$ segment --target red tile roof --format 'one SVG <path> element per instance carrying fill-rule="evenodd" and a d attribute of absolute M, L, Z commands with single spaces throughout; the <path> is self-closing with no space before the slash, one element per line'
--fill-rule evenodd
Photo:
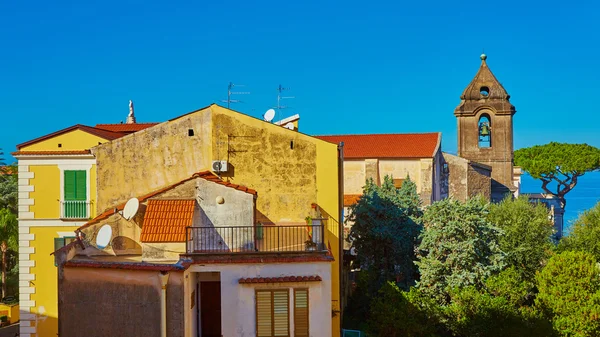
<path fill-rule="evenodd" d="M 31 145 L 62 134 L 76 130 L 81 130 L 105 139 L 108 140 L 113 140 L 122 137 L 126 135 L 126 133 L 116 132 L 100 129 L 84 125 L 78 124 L 73 126 L 63 129 L 47 135 L 31 140 L 17 145 L 17 149 Z"/>
<path fill-rule="evenodd" d="M 111 261 L 75 261 L 71 260 L 65 263 L 65 267 L 99 268 L 117 269 L 134 270 L 164 271 L 178 271 L 185 270 L 189 267 L 189 263 L 165 264 L 142 262 L 133 262 Z"/>
<path fill-rule="evenodd" d="M 12 152 L 11 154 L 14 156 L 19 156 L 32 155 L 36 156 L 53 155 L 84 155 L 91 154 L 91 150 L 69 150 L 65 151 L 22 151 Z"/>
<path fill-rule="evenodd" d="M 202 171 L 194 174 L 190 177 L 168 186 L 139 197 L 138 198 L 141 203 L 157 195 L 169 190 L 197 177 L 213 182 L 251 194 L 257 195 L 256 191 L 243 186 L 229 183 L 223 181 L 213 173 L 209 171 Z M 112 207 L 80 227 L 77 229 L 80 230 L 86 228 L 106 218 L 115 213 L 115 209 L 119 211 L 123 210 L 125 203 L 118 204 L 119 205 Z"/>
<path fill-rule="evenodd" d="M 195 207 L 196 203 L 196 199 L 186 200 L 169 200 L 151 199 L 148 202 L 144 218 L 140 240 L 142 242 L 185 242 L 186 238 L 186 227 L 192 226 Z"/>
<path fill-rule="evenodd" d="M 97 124 L 94 128 L 115 132 L 131 133 L 136 132 L 156 125 L 160 123 L 139 123 L 125 124 L 122 123 L 118 124 Z"/>
<path fill-rule="evenodd" d="M 344 207 L 352 206 L 358 202 L 358 200 L 362 195 L 357 194 L 353 194 L 351 195 L 344 195 L 343 204 Z"/>
<path fill-rule="evenodd" d="M 253 283 L 270 283 L 293 282 L 315 282 L 322 281 L 321 277 L 317 275 L 312 276 L 294 276 L 272 277 L 263 277 L 245 278 L 241 278 L 238 282 L 242 284 Z"/>
<path fill-rule="evenodd" d="M 314 137 L 328 142 L 335 143 L 344 142 L 344 158 L 354 158 L 358 159 L 375 158 L 432 158 L 440 147 L 441 139 L 441 133 L 421 133 L 419 134 L 375 134 L 316 136 Z"/>

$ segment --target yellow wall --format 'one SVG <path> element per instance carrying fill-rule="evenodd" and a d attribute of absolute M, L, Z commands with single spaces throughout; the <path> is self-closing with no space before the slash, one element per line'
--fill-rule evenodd
<path fill-rule="evenodd" d="M 107 141 L 106 139 L 102 138 L 80 130 L 73 130 L 73 131 L 53 137 L 52 138 L 18 149 L 21 151 L 58 151 L 81 150 L 89 149 Z M 58 143 L 63 146 L 58 147 Z"/>
<path fill-rule="evenodd" d="M 31 259 L 35 262 L 35 266 L 31 268 L 31 272 L 37 276 L 33 282 L 35 289 L 35 293 L 31 295 L 31 300 L 35 301 L 35 306 L 31 312 L 38 314 L 37 321 L 37 336 L 55 336 L 58 330 L 57 285 L 57 269 L 54 265 L 54 257 L 49 254 L 54 251 L 54 238 L 59 238 L 58 231 L 65 232 L 74 231 L 77 227 L 72 227 L 30 227 L 30 233 L 35 235 L 35 239 L 29 244 L 35 248 L 35 253 L 31 255 Z M 40 311 L 44 311 L 43 315 Z"/>
<path fill-rule="evenodd" d="M 34 178 L 30 180 L 30 184 L 34 186 L 34 191 L 30 193 L 30 198 L 34 199 L 34 204 L 30 206 L 29 211 L 34 213 L 35 219 L 58 219 L 60 216 L 60 205 L 59 201 L 60 197 L 60 171 L 57 165 L 41 165 L 37 166 L 30 166 L 29 171 L 34 173 Z M 95 205 L 96 201 L 96 165 L 92 165 L 90 172 L 90 218 L 95 217 L 96 213 Z"/>
<path fill-rule="evenodd" d="M 6 312 L 6 316 L 8 317 L 8 322 L 13 323 L 15 323 L 19 321 L 19 305 L 17 304 L 14 305 L 0 304 L 0 312 Z"/>
<path fill-rule="evenodd" d="M 34 173 L 34 178 L 30 180 L 30 184 L 34 186 L 34 191 L 30 193 L 30 198 L 34 199 L 34 204 L 30 206 L 30 211 L 34 213 L 34 218 L 45 219 L 58 219 L 60 216 L 60 205 L 59 201 L 60 197 L 60 171 L 56 165 L 46 165 L 44 166 L 30 166 L 29 171 Z"/>

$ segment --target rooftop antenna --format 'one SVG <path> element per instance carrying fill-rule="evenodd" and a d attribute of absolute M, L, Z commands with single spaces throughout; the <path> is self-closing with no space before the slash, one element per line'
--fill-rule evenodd
<path fill-rule="evenodd" d="M 282 100 L 287 99 L 292 99 L 296 97 L 292 96 L 282 96 L 282 92 L 288 90 L 290 90 L 290 88 L 286 88 L 284 87 L 280 84 L 277 89 L 278 94 L 277 95 L 277 107 L 276 105 L 275 110 L 276 108 L 278 113 L 281 113 L 281 109 L 285 109 L 290 107 L 288 106 L 282 105 Z"/>
<path fill-rule="evenodd" d="M 250 92 L 236 92 L 232 91 L 234 87 L 243 87 L 246 85 L 236 84 L 229 82 L 228 87 L 228 89 L 227 100 L 221 100 L 222 102 L 226 102 L 227 104 L 227 108 L 230 108 L 230 104 L 233 103 L 242 103 L 243 101 L 236 99 L 232 99 L 232 95 L 239 95 L 250 94 Z"/>

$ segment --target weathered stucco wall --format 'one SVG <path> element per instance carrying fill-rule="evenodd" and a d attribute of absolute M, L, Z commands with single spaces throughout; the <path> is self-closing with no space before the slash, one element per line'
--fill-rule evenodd
<path fill-rule="evenodd" d="M 489 169 L 485 167 L 472 162 L 466 159 L 445 153 L 443 155 L 445 161 L 448 165 L 448 188 L 449 196 L 457 200 L 465 201 L 469 198 L 480 195 L 489 200 L 491 196 L 491 173 Z"/>
<path fill-rule="evenodd" d="M 208 272 L 220 272 L 221 290 L 222 336 L 255 336 L 256 328 L 255 289 L 289 289 L 300 288 L 309 289 L 309 314 L 310 336 L 319 337 L 332 336 L 331 286 L 331 263 L 327 262 L 312 263 L 261 264 L 231 265 L 217 264 L 204 266 L 196 265 L 190 267 L 188 271 L 199 274 Z M 318 275 L 322 277 L 322 282 L 306 282 L 259 284 L 238 284 L 239 278 L 255 277 L 308 276 L 310 275 Z M 185 330 L 192 331 L 193 320 L 189 320 Z M 290 330 L 293 334 L 293 317 L 290 321 Z M 187 289 L 195 289 L 195 285 L 189 284 Z M 194 278 L 188 278 L 189 283 Z"/>
<path fill-rule="evenodd" d="M 254 195 L 199 178 L 197 178 L 197 200 L 209 223 L 202 223 L 203 226 L 254 226 Z M 217 203 L 217 197 L 223 197 L 223 204 Z"/>
<path fill-rule="evenodd" d="M 97 208 L 100 212 L 111 206 L 124 202 L 130 198 L 145 194 L 190 177 L 193 173 L 211 168 L 212 142 L 212 128 L 210 108 L 206 108 L 178 118 L 95 147 L 92 151 L 96 157 L 98 170 L 97 179 L 98 193 Z M 194 136 L 189 136 L 189 130 L 193 130 Z"/>
<path fill-rule="evenodd" d="M 491 198 L 491 179 L 490 177 L 491 173 L 490 171 L 480 167 L 474 163 L 470 163 L 467 174 L 468 186 L 468 193 L 469 197 L 473 197 L 479 195 L 483 197 L 488 200 L 492 199 Z"/>
<path fill-rule="evenodd" d="M 213 158 L 228 161 L 231 170 L 223 174 L 223 178 L 233 183 L 250 187 L 258 191 L 257 208 L 259 212 L 257 221 L 265 223 L 302 222 L 309 213 L 311 204 L 317 202 L 317 157 L 316 140 L 296 132 L 255 119 L 246 115 L 229 113 L 225 109 L 216 106 L 213 110 L 214 136 Z"/>
<path fill-rule="evenodd" d="M 344 194 L 362 194 L 366 179 L 366 175 L 365 160 L 344 160 L 343 166 L 344 168 Z"/>
<path fill-rule="evenodd" d="M 84 335 L 111 336 L 131 336 L 160 337 L 160 298 L 161 288 L 158 271 L 122 270 L 98 268 L 64 268 L 61 280 L 59 277 L 59 310 L 60 320 L 59 333 L 61 337 L 78 337 Z M 167 289 L 167 335 L 175 337 L 184 335 L 183 295 L 183 272 L 171 272 Z"/>

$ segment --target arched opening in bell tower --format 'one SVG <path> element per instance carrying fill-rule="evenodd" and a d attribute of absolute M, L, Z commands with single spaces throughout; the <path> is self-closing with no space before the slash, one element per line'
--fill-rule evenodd
<path fill-rule="evenodd" d="M 486 114 L 482 114 L 479 119 L 478 126 L 478 144 L 479 148 L 491 148 L 491 137 L 492 129 L 490 117 Z"/>

